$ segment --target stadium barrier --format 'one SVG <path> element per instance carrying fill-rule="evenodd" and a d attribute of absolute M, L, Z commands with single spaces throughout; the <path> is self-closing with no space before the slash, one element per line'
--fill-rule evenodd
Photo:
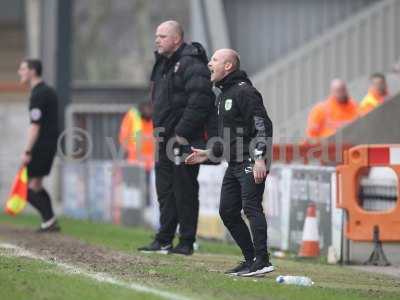
<path fill-rule="evenodd" d="M 273 164 L 268 177 L 267 181 L 264 204 L 264 208 L 267 215 L 269 246 L 285 251 L 298 252 L 302 241 L 303 227 L 306 216 L 307 209 L 310 202 L 314 202 L 316 206 L 316 212 L 318 223 L 318 230 L 320 234 L 320 241 L 321 253 L 327 254 L 329 246 L 333 246 L 337 254 L 340 255 L 341 243 L 341 233 L 342 211 L 337 209 L 334 204 L 336 183 L 335 168 L 328 166 L 307 165 L 297 164 Z"/>
<path fill-rule="evenodd" d="M 145 202 L 146 184 L 146 175 L 144 170 L 138 167 L 130 165 L 124 162 L 106 161 L 90 161 L 82 163 L 67 163 L 62 166 L 62 183 L 63 213 L 68 216 L 81 219 L 85 219 L 109 222 L 130 226 L 141 225 L 152 225 L 152 220 L 146 219 L 144 212 L 147 206 Z"/>
<path fill-rule="evenodd" d="M 222 222 L 222 221 L 219 215 L 219 204 L 222 182 L 225 171 L 227 167 L 227 163 L 223 163 L 215 166 L 209 165 L 201 166 L 199 173 L 198 179 L 200 187 L 199 194 L 199 199 L 200 203 L 199 210 L 198 233 L 199 236 L 204 238 L 222 240 L 230 240 L 230 236 Z"/>
<path fill-rule="evenodd" d="M 400 242 L 400 206 L 397 200 L 395 206 L 388 209 L 376 211 L 367 210 L 362 207 L 362 202 L 360 190 L 360 177 L 371 167 L 390 167 L 396 174 L 398 183 L 400 171 L 400 145 L 361 145 L 350 149 L 345 155 L 344 164 L 337 167 L 337 179 L 338 183 L 337 188 L 338 195 L 337 200 L 337 207 L 345 209 L 348 216 L 344 231 L 347 238 L 354 241 L 374 241 L 374 231 L 376 227 L 379 229 L 379 240 L 387 242 Z M 399 195 L 399 186 L 397 183 L 397 194 L 390 193 L 386 195 L 391 198 Z"/>

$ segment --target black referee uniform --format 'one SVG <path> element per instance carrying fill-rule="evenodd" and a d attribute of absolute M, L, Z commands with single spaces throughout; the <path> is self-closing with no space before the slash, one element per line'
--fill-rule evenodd
<path fill-rule="evenodd" d="M 57 149 L 58 129 L 58 101 L 57 96 L 54 90 L 43 82 L 41 82 L 32 89 L 29 108 L 30 118 L 30 122 L 36 124 L 40 125 L 40 129 L 38 138 L 31 151 L 31 160 L 27 167 L 29 178 L 42 177 L 49 175 Z"/>
<path fill-rule="evenodd" d="M 28 176 L 29 179 L 36 178 L 41 178 L 49 175 L 57 150 L 58 128 L 58 101 L 56 93 L 53 88 L 49 87 L 46 83 L 40 82 L 32 89 L 31 94 L 29 108 L 30 120 L 31 124 L 36 124 L 40 125 L 39 135 L 31 151 L 31 159 L 27 166 Z M 55 217 L 52 209 L 50 197 L 44 188 L 39 191 L 28 190 L 28 200 L 40 213 L 44 223 Z"/>

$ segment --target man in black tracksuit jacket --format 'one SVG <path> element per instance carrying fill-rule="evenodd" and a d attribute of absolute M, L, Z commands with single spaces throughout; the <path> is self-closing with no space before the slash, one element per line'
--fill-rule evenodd
<path fill-rule="evenodd" d="M 157 138 L 156 162 L 155 169 L 157 194 L 160 207 L 160 227 L 155 239 L 150 245 L 139 249 L 143 251 L 169 252 L 188 255 L 192 254 L 197 227 L 199 204 L 199 185 L 197 179 L 200 166 L 191 166 L 180 163 L 179 158 L 190 152 L 190 146 L 205 147 L 205 128 L 214 107 L 215 98 L 210 80 L 210 72 L 207 67 L 208 60 L 204 48 L 198 43 L 187 44 L 183 42 L 183 32 L 179 24 L 173 20 L 162 23 L 157 29 L 156 36 L 156 60 L 151 77 L 152 85 L 152 100 L 154 108 L 153 121 Z M 180 242 L 172 249 L 172 243 L 178 224 L 180 231 Z"/>
<path fill-rule="evenodd" d="M 223 138 L 223 142 L 217 142 L 207 150 L 201 150 L 193 148 L 193 153 L 186 160 L 187 164 L 201 163 L 207 159 L 216 159 L 222 156 L 227 160 L 229 164 L 223 179 L 220 204 L 220 216 L 236 242 L 242 250 L 245 260 L 236 267 L 226 272 L 227 274 L 245 276 L 253 276 L 265 274 L 274 270 L 270 262 L 267 247 L 267 226 L 262 204 L 265 182 L 271 160 L 272 134 L 272 124 L 266 112 L 261 95 L 252 85 L 245 72 L 240 70 L 240 63 L 238 54 L 230 49 L 221 49 L 215 53 L 209 63 L 209 67 L 211 71 L 211 80 L 220 91 L 217 100 L 219 137 Z M 248 228 L 241 216 L 242 208 L 249 221 L 252 237 Z"/>

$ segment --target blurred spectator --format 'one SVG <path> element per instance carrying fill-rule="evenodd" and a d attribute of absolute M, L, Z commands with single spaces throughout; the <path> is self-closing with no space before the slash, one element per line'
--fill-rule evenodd
<path fill-rule="evenodd" d="M 384 102 L 388 94 L 388 90 L 385 76 L 380 73 L 376 73 L 370 76 L 370 85 L 368 93 L 361 102 L 359 109 L 361 115 L 365 115 L 378 106 Z"/>
<path fill-rule="evenodd" d="M 316 139 L 327 137 L 334 134 L 337 129 L 355 120 L 358 116 L 358 111 L 356 102 L 352 99 L 350 97 L 347 90 L 346 84 L 343 80 L 335 79 L 331 82 L 330 91 L 330 96 L 324 101 L 315 105 L 311 111 L 308 118 L 307 135 L 309 138 Z"/>
<path fill-rule="evenodd" d="M 120 129 L 119 138 L 120 143 L 127 152 L 127 158 L 128 162 L 143 167 L 149 172 L 154 166 L 154 144 L 152 116 L 152 105 L 148 102 L 142 102 L 137 110 L 134 107 L 127 112 L 123 118 Z"/>

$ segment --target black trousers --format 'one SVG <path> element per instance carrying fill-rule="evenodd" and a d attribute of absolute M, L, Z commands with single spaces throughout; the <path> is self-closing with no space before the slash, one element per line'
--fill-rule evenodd
<path fill-rule="evenodd" d="M 253 164 L 248 161 L 240 163 L 230 163 L 225 174 L 222 185 L 220 207 L 219 212 L 224 224 L 230 232 L 233 238 L 240 248 L 246 260 L 251 260 L 255 257 L 268 258 L 267 245 L 267 227 L 266 218 L 263 211 L 262 203 L 265 184 L 265 180 L 261 184 L 256 184 L 254 180 L 252 168 Z M 252 239 L 250 232 L 241 215 L 242 208 L 244 213 L 249 221 L 253 240 Z"/>
<path fill-rule="evenodd" d="M 160 228 L 155 238 L 162 243 L 170 243 L 173 239 L 179 223 L 180 242 L 190 244 L 194 244 L 197 229 L 199 206 L 199 186 L 197 178 L 200 169 L 198 165 L 191 166 L 183 164 L 175 165 L 173 161 L 169 160 L 165 153 L 160 151 L 159 157 L 155 167 L 156 188 L 160 210 Z"/>

